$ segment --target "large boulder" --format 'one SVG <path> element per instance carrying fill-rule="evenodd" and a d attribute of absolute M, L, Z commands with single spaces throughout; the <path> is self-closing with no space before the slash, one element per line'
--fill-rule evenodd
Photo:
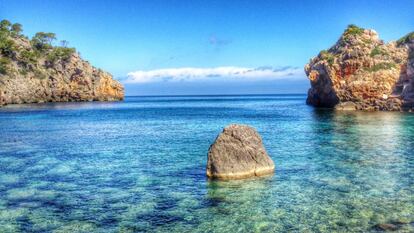
<path fill-rule="evenodd" d="M 261 137 L 254 128 L 246 125 L 241 125 L 233 124 L 226 127 L 220 135 L 216 139 L 214 143 L 210 146 L 208 154 L 207 173 L 207 177 L 215 179 L 223 179 L 227 180 L 232 179 L 239 179 L 272 174 L 274 171 L 275 167 L 274 163 L 267 153 L 263 145 Z"/>

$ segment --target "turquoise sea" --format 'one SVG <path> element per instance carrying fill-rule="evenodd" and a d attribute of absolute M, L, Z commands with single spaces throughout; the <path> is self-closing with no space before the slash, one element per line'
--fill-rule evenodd
<path fill-rule="evenodd" d="M 6 106 L 0 109 L 0 232 L 374 232 L 379 231 L 376 224 L 393 223 L 400 232 L 414 232 L 414 114 L 387 112 L 337 112 L 330 110 L 318 110 L 304 104 L 306 95 L 267 95 L 263 96 L 187 96 L 165 97 L 128 97 L 122 102 L 62 103 Z M 253 125 L 262 136 L 266 148 L 276 165 L 275 175 L 269 177 L 240 181 L 208 181 L 205 175 L 208 148 L 222 128 L 231 123 L 239 123 Z"/>

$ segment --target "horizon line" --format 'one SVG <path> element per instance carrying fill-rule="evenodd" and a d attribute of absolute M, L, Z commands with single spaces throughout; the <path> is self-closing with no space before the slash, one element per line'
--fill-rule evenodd
<path fill-rule="evenodd" d="M 200 97 L 227 96 L 287 96 L 302 95 L 306 96 L 308 94 L 306 93 L 278 93 L 280 94 L 274 93 L 270 93 L 268 94 L 186 94 L 168 95 L 170 94 L 162 95 L 125 95 L 125 97 Z"/>

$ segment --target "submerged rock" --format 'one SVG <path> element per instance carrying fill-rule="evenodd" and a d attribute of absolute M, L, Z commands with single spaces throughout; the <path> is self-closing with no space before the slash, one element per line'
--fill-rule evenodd
<path fill-rule="evenodd" d="M 399 227 L 393 224 L 387 223 L 381 223 L 383 224 L 378 224 L 373 227 L 376 229 L 382 231 L 396 231 L 398 228 Z"/>
<path fill-rule="evenodd" d="M 351 102 L 343 102 L 345 103 L 340 103 L 337 105 L 335 107 L 336 110 L 351 111 L 353 111 L 357 109 L 357 105 L 355 103 Z"/>
<path fill-rule="evenodd" d="M 354 25 L 350 25 L 332 48 L 322 51 L 305 66 L 305 71 L 311 83 L 311 87 L 308 92 L 307 103 L 317 107 L 335 108 L 341 110 L 353 110 L 354 106 L 349 103 L 355 103 L 355 110 L 371 110 L 394 111 L 409 110 L 414 108 L 414 32 L 409 34 L 397 41 L 386 43 L 379 39 L 378 34 L 373 30 L 360 28 Z"/>
<path fill-rule="evenodd" d="M 239 179 L 272 174 L 274 171 L 275 167 L 274 163 L 267 153 L 263 145 L 261 137 L 254 128 L 246 125 L 241 125 L 233 124 L 226 127 L 221 134 L 217 137 L 215 141 L 210 147 L 208 154 L 207 175 L 209 178 L 222 179 Z"/>
<path fill-rule="evenodd" d="M 405 219 L 401 219 L 388 223 L 381 223 L 374 225 L 373 229 L 379 231 L 400 231 L 402 230 L 405 232 L 413 232 L 411 231 L 407 231 L 407 229 L 403 230 L 406 226 L 410 224 L 413 226 L 414 226 L 414 222 L 411 222 Z"/>

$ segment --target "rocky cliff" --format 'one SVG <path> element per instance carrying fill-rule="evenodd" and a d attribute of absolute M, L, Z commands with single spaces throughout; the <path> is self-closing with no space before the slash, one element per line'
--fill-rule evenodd
<path fill-rule="evenodd" d="M 55 34 L 39 32 L 30 40 L 21 33 L 21 24 L 12 24 L 6 20 L 0 21 L 0 105 L 11 104 L 49 102 L 78 101 L 111 101 L 122 100 L 124 96 L 124 90 L 122 85 L 118 81 L 114 80 L 110 74 L 92 66 L 86 61 L 81 58 L 74 48 L 67 48 L 67 41 L 62 41 L 60 46 L 54 46 Z"/>
<path fill-rule="evenodd" d="M 333 107 L 344 110 L 373 110 L 396 111 L 406 110 L 410 111 L 414 109 L 414 32 L 407 35 L 397 41 L 386 43 L 382 41 L 374 30 L 360 28 L 351 24 L 332 48 L 322 51 L 305 66 L 305 72 L 310 80 L 311 86 L 308 93 L 307 103 L 317 107 Z"/>

